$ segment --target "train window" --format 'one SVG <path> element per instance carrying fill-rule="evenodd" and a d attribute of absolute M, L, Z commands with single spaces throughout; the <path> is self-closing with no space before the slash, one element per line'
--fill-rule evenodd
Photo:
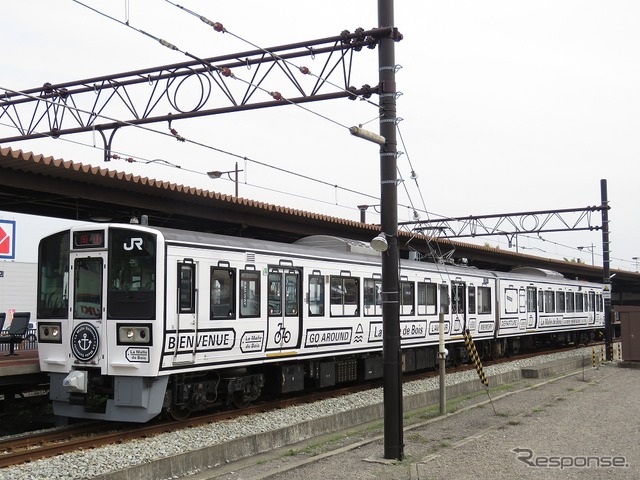
<path fill-rule="evenodd" d="M 258 317 L 260 314 L 260 272 L 253 270 L 242 270 L 240 273 L 240 288 L 239 292 L 240 296 L 240 317 Z"/>
<path fill-rule="evenodd" d="M 509 314 L 518 314 L 518 298 L 519 300 L 518 291 L 514 288 L 506 288 L 504 292 L 504 313 Z"/>
<path fill-rule="evenodd" d="M 400 289 L 401 293 L 400 300 L 400 315 L 414 315 L 414 283 L 410 282 L 402 281 L 400 284 Z"/>
<path fill-rule="evenodd" d="M 556 303 L 556 311 L 557 313 L 561 313 L 565 312 L 565 293 L 561 291 L 557 291 L 556 293 L 555 291 Z"/>
<path fill-rule="evenodd" d="M 492 314 L 491 288 L 490 287 L 478 286 L 477 291 L 477 296 L 478 314 Z"/>
<path fill-rule="evenodd" d="M 382 315 L 382 299 L 381 295 L 382 287 L 382 283 L 380 279 L 364 279 L 364 314 L 368 316 L 378 316 Z"/>
<path fill-rule="evenodd" d="M 179 296 L 179 313 L 195 313 L 195 276 L 196 266 L 192 263 L 178 263 L 178 274 Z"/>
<path fill-rule="evenodd" d="M 603 302 L 603 298 L 602 294 L 598 294 L 597 296 L 596 294 L 596 310 L 597 312 L 601 312 L 604 310 L 603 306 L 604 306 Z"/>
<path fill-rule="evenodd" d="M 269 315 L 276 316 L 282 316 L 282 304 L 281 293 L 282 289 L 281 278 L 281 274 L 278 272 L 269 273 L 269 286 L 268 295 Z"/>
<path fill-rule="evenodd" d="M 352 277 L 348 277 L 332 276 L 330 280 L 330 300 L 331 308 L 330 312 L 331 316 L 353 316 L 358 315 L 359 297 L 359 279 Z"/>
<path fill-rule="evenodd" d="M 579 312 L 583 312 L 585 311 L 584 294 L 579 292 L 580 293 L 577 293 L 575 297 L 576 303 L 576 311 Z"/>
<path fill-rule="evenodd" d="M 475 314 L 476 312 L 476 290 L 475 286 L 469 286 L 468 289 L 468 313 L 471 314 Z"/>
<path fill-rule="evenodd" d="M 588 311 L 594 311 L 595 307 L 595 292 L 589 292 L 588 295 Z"/>
<path fill-rule="evenodd" d="M 536 311 L 536 291 L 535 287 L 533 287 L 529 286 L 528 288 L 527 286 L 527 312 L 531 313 Z"/>
<path fill-rule="evenodd" d="M 296 272 L 289 272 L 284 274 L 285 280 L 285 316 L 297 316 L 299 309 L 299 274 Z"/>
<path fill-rule="evenodd" d="M 539 290 L 538 293 L 538 311 L 541 312 L 541 313 L 545 311 L 545 305 L 544 296 L 544 292 L 541 290 Z"/>
<path fill-rule="evenodd" d="M 235 282 L 235 269 L 211 267 L 210 276 L 210 319 L 226 319 L 235 318 L 235 292 L 234 288 Z"/>
<path fill-rule="evenodd" d="M 545 291 L 544 294 L 544 301 L 545 305 L 544 310 L 545 313 L 555 313 L 555 301 L 554 292 L 552 291 Z"/>
<path fill-rule="evenodd" d="M 567 292 L 566 295 L 566 311 L 569 312 L 575 312 L 575 297 L 574 292 Z"/>
<path fill-rule="evenodd" d="M 439 285 L 440 303 L 440 313 L 449 314 L 450 309 L 449 306 L 450 303 L 448 285 L 444 284 Z"/>
<path fill-rule="evenodd" d="M 156 238 L 154 234 L 131 230 L 124 228 L 110 228 L 109 233 L 109 248 L 107 294 L 107 318 L 114 319 L 155 319 L 156 297 Z"/>
<path fill-rule="evenodd" d="M 324 277 L 321 275 L 309 275 L 309 316 L 324 316 Z"/>
<path fill-rule="evenodd" d="M 526 297 L 524 288 L 520 288 L 519 291 L 519 312 L 521 313 L 525 313 L 526 311 Z"/>
<path fill-rule="evenodd" d="M 107 286 L 107 318 L 114 319 L 129 319 L 133 318 L 146 319 L 154 319 L 156 314 L 156 236 L 151 233 L 129 230 L 125 228 L 109 228 L 109 252 Z"/>
<path fill-rule="evenodd" d="M 103 261 L 101 257 L 94 257 L 92 258 L 80 258 L 75 260 L 74 265 L 74 307 L 73 311 L 75 319 L 98 319 L 102 317 L 102 293 Z"/>
<path fill-rule="evenodd" d="M 37 314 L 38 318 L 65 318 L 68 310 L 69 250 L 70 235 L 68 231 L 53 235 L 41 240 L 39 247 L 38 258 L 39 269 Z"/>
<path fill-rule="evenodd" d="M 437 285 L 433 283 L 428 283 L 418 282 L 418 315 L 422 315 L 437 314 Z"/>
<path fill-rule="evenodd" d="M 465 307 L 464 302 L 464 293 L 465 285 L 462 283 L 453 283 L 451 287 L 452 298 L 451 303 L 452 309 L 452 313 L 457 314 L 464 314 Z"/>

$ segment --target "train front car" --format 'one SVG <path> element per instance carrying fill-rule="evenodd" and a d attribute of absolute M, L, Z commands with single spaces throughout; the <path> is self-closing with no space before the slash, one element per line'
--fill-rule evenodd
<path fill-rule="evenodd" d="M 50 375 L 50 396 L 56 416 L 145 422 L 161 413 L 168 377 L 158 377 L 162 339 L 163 304 L 159 293 L 166 287 L 156 280 L 164 278 L 164 265 L 157 255 L 164 247 L 161 236 L 143 227 L 126 225 L 109 227 L 90 225 L 70 229 L 42 239 L 39 248 L 38 271 L 38 302 L 37 309 L 40 369 Z"/>

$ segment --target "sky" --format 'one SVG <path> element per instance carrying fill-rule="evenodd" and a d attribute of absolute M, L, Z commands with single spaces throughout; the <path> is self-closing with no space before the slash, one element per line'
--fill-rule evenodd
<path fill-rule="evenodd" d="M 411 221 L 413 208 L 424 218 L 451 217 L 587 207 L 601 203 L 600 180 L 607 179 L 612 268 L 637 270 L 640 253 L 639 191 L 640 123 L 640 29 L 640 3 L 635 0 L 515 0 L 457 1 L 395 0 L 395 25 L 405 38 L 395 45 L 398 118 L 399 176 L 406 180 L 398 187 L 399 221 Z M 104 162 L 100 139 L 89 133 L 64 137 L 14 142 L 5 146 L 233 195 L 235 185 L 226 174 L 214 181 L 205 172 L 239 169 L 239 193 L 241 197 L 354 220 L 361 218 L 357 205 L 379 205 L 380 161 L 377 145 L 350 136 L 348 126 L 357 125 L 378 132 L 376 96 L 369 102 L 343 99 L 182 120 L 171 124 L 178 134 L 198 144 L 177 141 L 167 134 L 167 124 L 149 125 L 157 133 L 126 126 L 114 135 L 113 152 L 138 160 Z M 27 2 L 3 2 L 0 23 L 2 58 L 0 90 L 17 90 L 188 61 L 182 52 L 169 50 L 139 30 L 165 40 L 198 57 L 209 57 L 335 36 L 342 31 L 377 27 L 377 0 L 305 2 L 283 0 L 183 1 L 179 4 L 225 26 L 227 33 L 219 33 L 166 0 L 86 0 L 86 4 L 118 20 L 109 19 L 71 0 L 31 0 Z M 602 233 L 573 232 L 518 236 L 518 252 L 558 259 L 577 259 L 590 264 L 592 244 L 595 264 L 602 264 Z M 378 84 L 377 50 L 364 49 L 356 55 L 350 85 Z M 264 86 L 290 97 L 298 94 L 275 74 Z M 505 236 L 476 238 L 473 242 L 513 251 Z M 181 89 L 180 103 L 186 106 L 197 102 L 197 88 Z M 293 63 L 319 73 L 321 59 L 297 59 Z M 0 117 L 0 138 L 17 134 L 4 117 Z M 236 77 L 249 82 L 255 72 L 245 68 L 233 70 Z M 373 206 L 367 210 L 367 222 L 380 223 L 380 215 Z M 271 100 L 266 93 L 259 91 L 255 101 Z M 12 218 L 16 215 L 0 211 L 0 218 Z M 416 183 L 409 178 L 412 170 L 419 174 Z M 247 83 L 237 82 L 233 88 L 245 88 Z"/>

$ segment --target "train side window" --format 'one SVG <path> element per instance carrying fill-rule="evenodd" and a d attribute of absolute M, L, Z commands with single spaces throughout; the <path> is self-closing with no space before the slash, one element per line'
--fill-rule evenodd
<path fill-rule="evenodd" d="M 414 282 L 401 281 L 400 284 L 400 315 L 414 315 Z"/>
<path fill-rule="evenodd" d="M 579 292 L 575 296 L 576 304 L 575 309 L 576 307 L 576 312 L 583 312 L 585 311 L 584 304 L 584 294 Z"/>
<path fill-rule="evenodd" d="M 576 311 L 575 308 L 575 296 L 574 292 L 567 292 L 566 295 L 566 311 L 571 313 Z"/>
<path fill-rule="evenodd" d="M 244 318 L 260 316 L 260 272 L 253 270 L 242 270 L 240 273 L 240 288 L 239 292 L 240 296 L 240 316 Z"/>
<path fill-rule="evenodd" d="M 527 287 L 527 312 L 532 313 L 532 312 L 536 312 L 536 291 L 535 287 L 529 287 L 531 286 Z"/>
<path fill-rule="evenodd" d="M 211 267 L 210 278 L 210 319 L 231 319 L 235 318 L 235 269 Z"/>
<path fill-rule="evenodd" d="M 478 286 L 477 291 L 477 296 L 478 314 L 492 314 L 491 287 Z"/>
<path fill-rule="evenodd" d="M 324 304 L 324 277 L 321 275 L 309 275 L 309 316 L 323 316 L 325 307 Z"/>
<path fill-rule="evenodd" d="M 556 293 L 555 291 L 556 301 L 556 313 L 561 313 L 565 312 L 565 293 L 561 291 L 557 291 Z"/>
<path fill-rule="evenodd" d="M 538 310 L 541 314 L 542 313 L 545 311 L 545 307 L 544 292 L 541 290 L 539 290 L 538 293 Z"/>
<path fill-rule="evenodd" d="M 195 279 L 196 265 L 193 263 L 186 263 L 178 262 L 178 269 L 179 301 L 179 313 L 195 313 Z"/>
<path fill-rule="evenodd" d="M 519 297 L 518 292 L 515 288 L 505 288 L 504 299 L 504 313 L 509 314 L 518 314 L 518 301 Z"/>
<path fill-rule="evenodd" d="M 545 291 L 544 294 L 544 301 L 545 305 L 544 312 L 547 313 L 555 313 L 555 301 L 554 292 L 552 291 Z"/>
<path fill-rule="evenodd" d="M 418 315 L 432 315 L 437 313 L 437 285 L 433 283 L 418 282 Z"/>
<path fill-rule="evenodd" d="M 452 298 L 451 303 L 452 309 L 452 313 L 457 314 L 463 314 L 465 309 L 464 300 L 464 291 L 465 285 L 462 283 L 453 283 L 451 287 Z"/>
<path fill-rule="evenodd" d="M 519 312 L 521 313 L 525 313 L 526 311 L 526 298 L 525 289 L 520 287 L 519 292 Z"/>
<path fill-rule="evenodd" d="M 449 314 L 450 309 L 449 304 L 450 306 L 449 291 L 447 284 L 439 284 L 440 304 L 440 313 Z"/>
<path fill-rule="evenodd" d="M 332 276 L 330 280 L 330 287 L 331 291 L 330 296 L 330 312 L 331 316 L 354 316 L 358 315 L 359 297 L 359 279 L 354 277 Z"/>
<path fill-rule="evenodd" d="M 284 293 L 285 297 L 285 316 L 298 316 L 299 307 L 299 274 L 296 272 L 288 272 L 284 274 L 285 285 L 285 289 Z"/>
<path fill-rule="evenodd" d="M 269 273 L 269 284 L 268 297 L 269 315 L 276 316 L 282 316 L 282 300 L 281 296 L 282 286 L 282 275 L 278 272 Z"/>
<path fill-rule="evenodd" d="M 471 314 L 475 314 L 476 312 L 476 287 L 474 286 L 469 286 L 468 289 L 468 313 Z"/>
<path fill-rule="evenodd" d="M 382 283 L 380 279 L 364 279 L 364 314 L 367 316 L 378 316 L 382 315 L 382 299 L 381 295 L 382 287 Z"/>

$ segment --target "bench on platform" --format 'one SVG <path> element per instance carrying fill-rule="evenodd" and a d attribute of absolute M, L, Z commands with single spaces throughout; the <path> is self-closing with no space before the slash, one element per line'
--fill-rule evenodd
<path fill-rule="evenodd" d="M 30 318 L 30 312 L 18 312 L 14 313 L 12 322 L 6 334 L 0 334 L 0 343 L 7 343 L 10 345 L 9 352 L 6 356 L 18 355 L 15 352 L 15 345 L 22 343 L 25 339 Z"/>

